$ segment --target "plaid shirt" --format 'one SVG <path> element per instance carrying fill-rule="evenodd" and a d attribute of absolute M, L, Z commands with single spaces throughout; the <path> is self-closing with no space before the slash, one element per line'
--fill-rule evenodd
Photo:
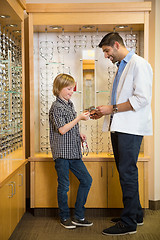
<path fill-rule="evenodd" d="M 71 129 L 63 135 L 62 136 L 59 132 L 59 128 L 72 121 L 75 119 L 77 114 L 74 108 L 73 104 L 70 100 L 67 102 L 58 97 L 57 96 L 56 101 L 54 101 L 50 109 L 49 114 L 50 135 L 50 144 L 53 157 L 54 160 L 58 158 L 71 159 L 78 159 L 82 158 L 81 149 L 81 141 L 80 136 L 79 127 L 78 123 Z"/>

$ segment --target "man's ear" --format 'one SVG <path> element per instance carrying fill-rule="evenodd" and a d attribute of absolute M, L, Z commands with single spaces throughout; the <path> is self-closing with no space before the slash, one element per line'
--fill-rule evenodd
<path fill-rule="evenodd" d="M 115 40 L 114 47 L 118 50 L 120 48 L 120 44 L 116 41 Z"/>

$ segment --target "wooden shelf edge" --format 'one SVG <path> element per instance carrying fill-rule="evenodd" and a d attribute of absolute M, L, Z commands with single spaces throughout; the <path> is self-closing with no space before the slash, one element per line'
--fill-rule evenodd
<path fill-rule="evenodd" d="M 98 162 L 96 161 L 105 162 L 114 162 L 114 156 L 112 155 L 108 156 L 95 156 L 97 157 L 93 156 L 95 157 L 90 156 L 84 157 L 82 158 L 84 162 Z M 49 156 L 48 157 L 44 156 L 45 157 L 40 156 L 36 156 L 34 157 L 29 157 L 28 160 L 30 162 L 53 162 L 53 158 Z M 148 156 L 139 156 L 138 161 L 143 162 L 148 162 L 150 159 L 150 157 Z"/>
<path fill-rule="evenodd" d="M 26 1 L 24 0 L 18 0 L 18 2 L 23 9 L 24 11 L 26 8 Z"/>
<path fill-rule="evenodd" d="M 123 3 L 123 2 L 118 4 L 116 3 L 51 3 L 41 4 L 37 3 L 33 4 L 26 4 L 26 9 L 27 13 L 49 13 L 62 12 L 60 13 L 77 12 L 140 12 L 151 11 L 151 2 L 131 2 Z"/>

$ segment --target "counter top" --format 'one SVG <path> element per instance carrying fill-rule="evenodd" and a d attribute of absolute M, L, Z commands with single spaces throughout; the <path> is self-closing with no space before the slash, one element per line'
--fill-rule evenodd
<path fill-rule="evenodd" d="M 88 156 L 84 156 L 83 159 L 84 162 L 91 161 L 93 162 L 98 161 L 114 161 L 114 155 L 111 153 L 104 152 L 102 153 L 97 153 L 99 154 L 93 153 L 89 153 Z M 31 162 L 37 162 L 44 161 L 42 162 L 47 161 L 45 162 L 53 161 L 52 155 L 50 152 L 49 154 L 43 153 L 36 153 L 34 157 L 29 157 L 28 161 L 29 160 Z M 142 154 L 141 152 L 139 155 L 138 161 L 149 161 L 150 157 L 148 156 L 144 156 L 143 152 Z"/>
<path fill-rule="evenodd" d="M 19 160 L 9 159 L 0 159 L 0 186 L 1 188 L 4 184 L 16 171 L 28 162 L 28 160 L 24 159 L 26 160 L 21 160 L 17 159 Z"/>

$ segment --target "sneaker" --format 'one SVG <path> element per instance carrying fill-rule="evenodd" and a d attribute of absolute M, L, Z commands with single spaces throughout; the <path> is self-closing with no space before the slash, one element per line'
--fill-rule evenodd
<path fill-rule="evenodd" d="M 76 226 L 82 226 L 86 227 L 94 225 L 92 224 L 94 223 L 87 221 L 89 220 L 83 219 L 85 220 L 79 220 L 74 218 L 72 221 L 72 223 Z"/>
<path fill-rule="evenodd" d="M 110 221 L 110 222 L 115 223 L 119 222 L 120 220 L 121 222 L 121 218 L 112 218 Z M 142 226 L 144 224 L 143 219 L 141 220 L 137 220 L 137 226 Z"/>
<path fill-rule="evenodd" d="M 68 220 L 60 220 L 60 224 L 65 228 L 70 229 L 75 229 L 76 227 L 76 226 L 72 224 L 71 219 L 66 219 Z"/>
<path fill-rule="evenodd" d="M 133 234 L 137 232 L 135 228 L 124 226 L 122 222 L 118 222 L 113 226 L 103 230 L 102 233 L 102 234 L 107 235 L 113 235 L 115 236 L 120 235 Z"/>

